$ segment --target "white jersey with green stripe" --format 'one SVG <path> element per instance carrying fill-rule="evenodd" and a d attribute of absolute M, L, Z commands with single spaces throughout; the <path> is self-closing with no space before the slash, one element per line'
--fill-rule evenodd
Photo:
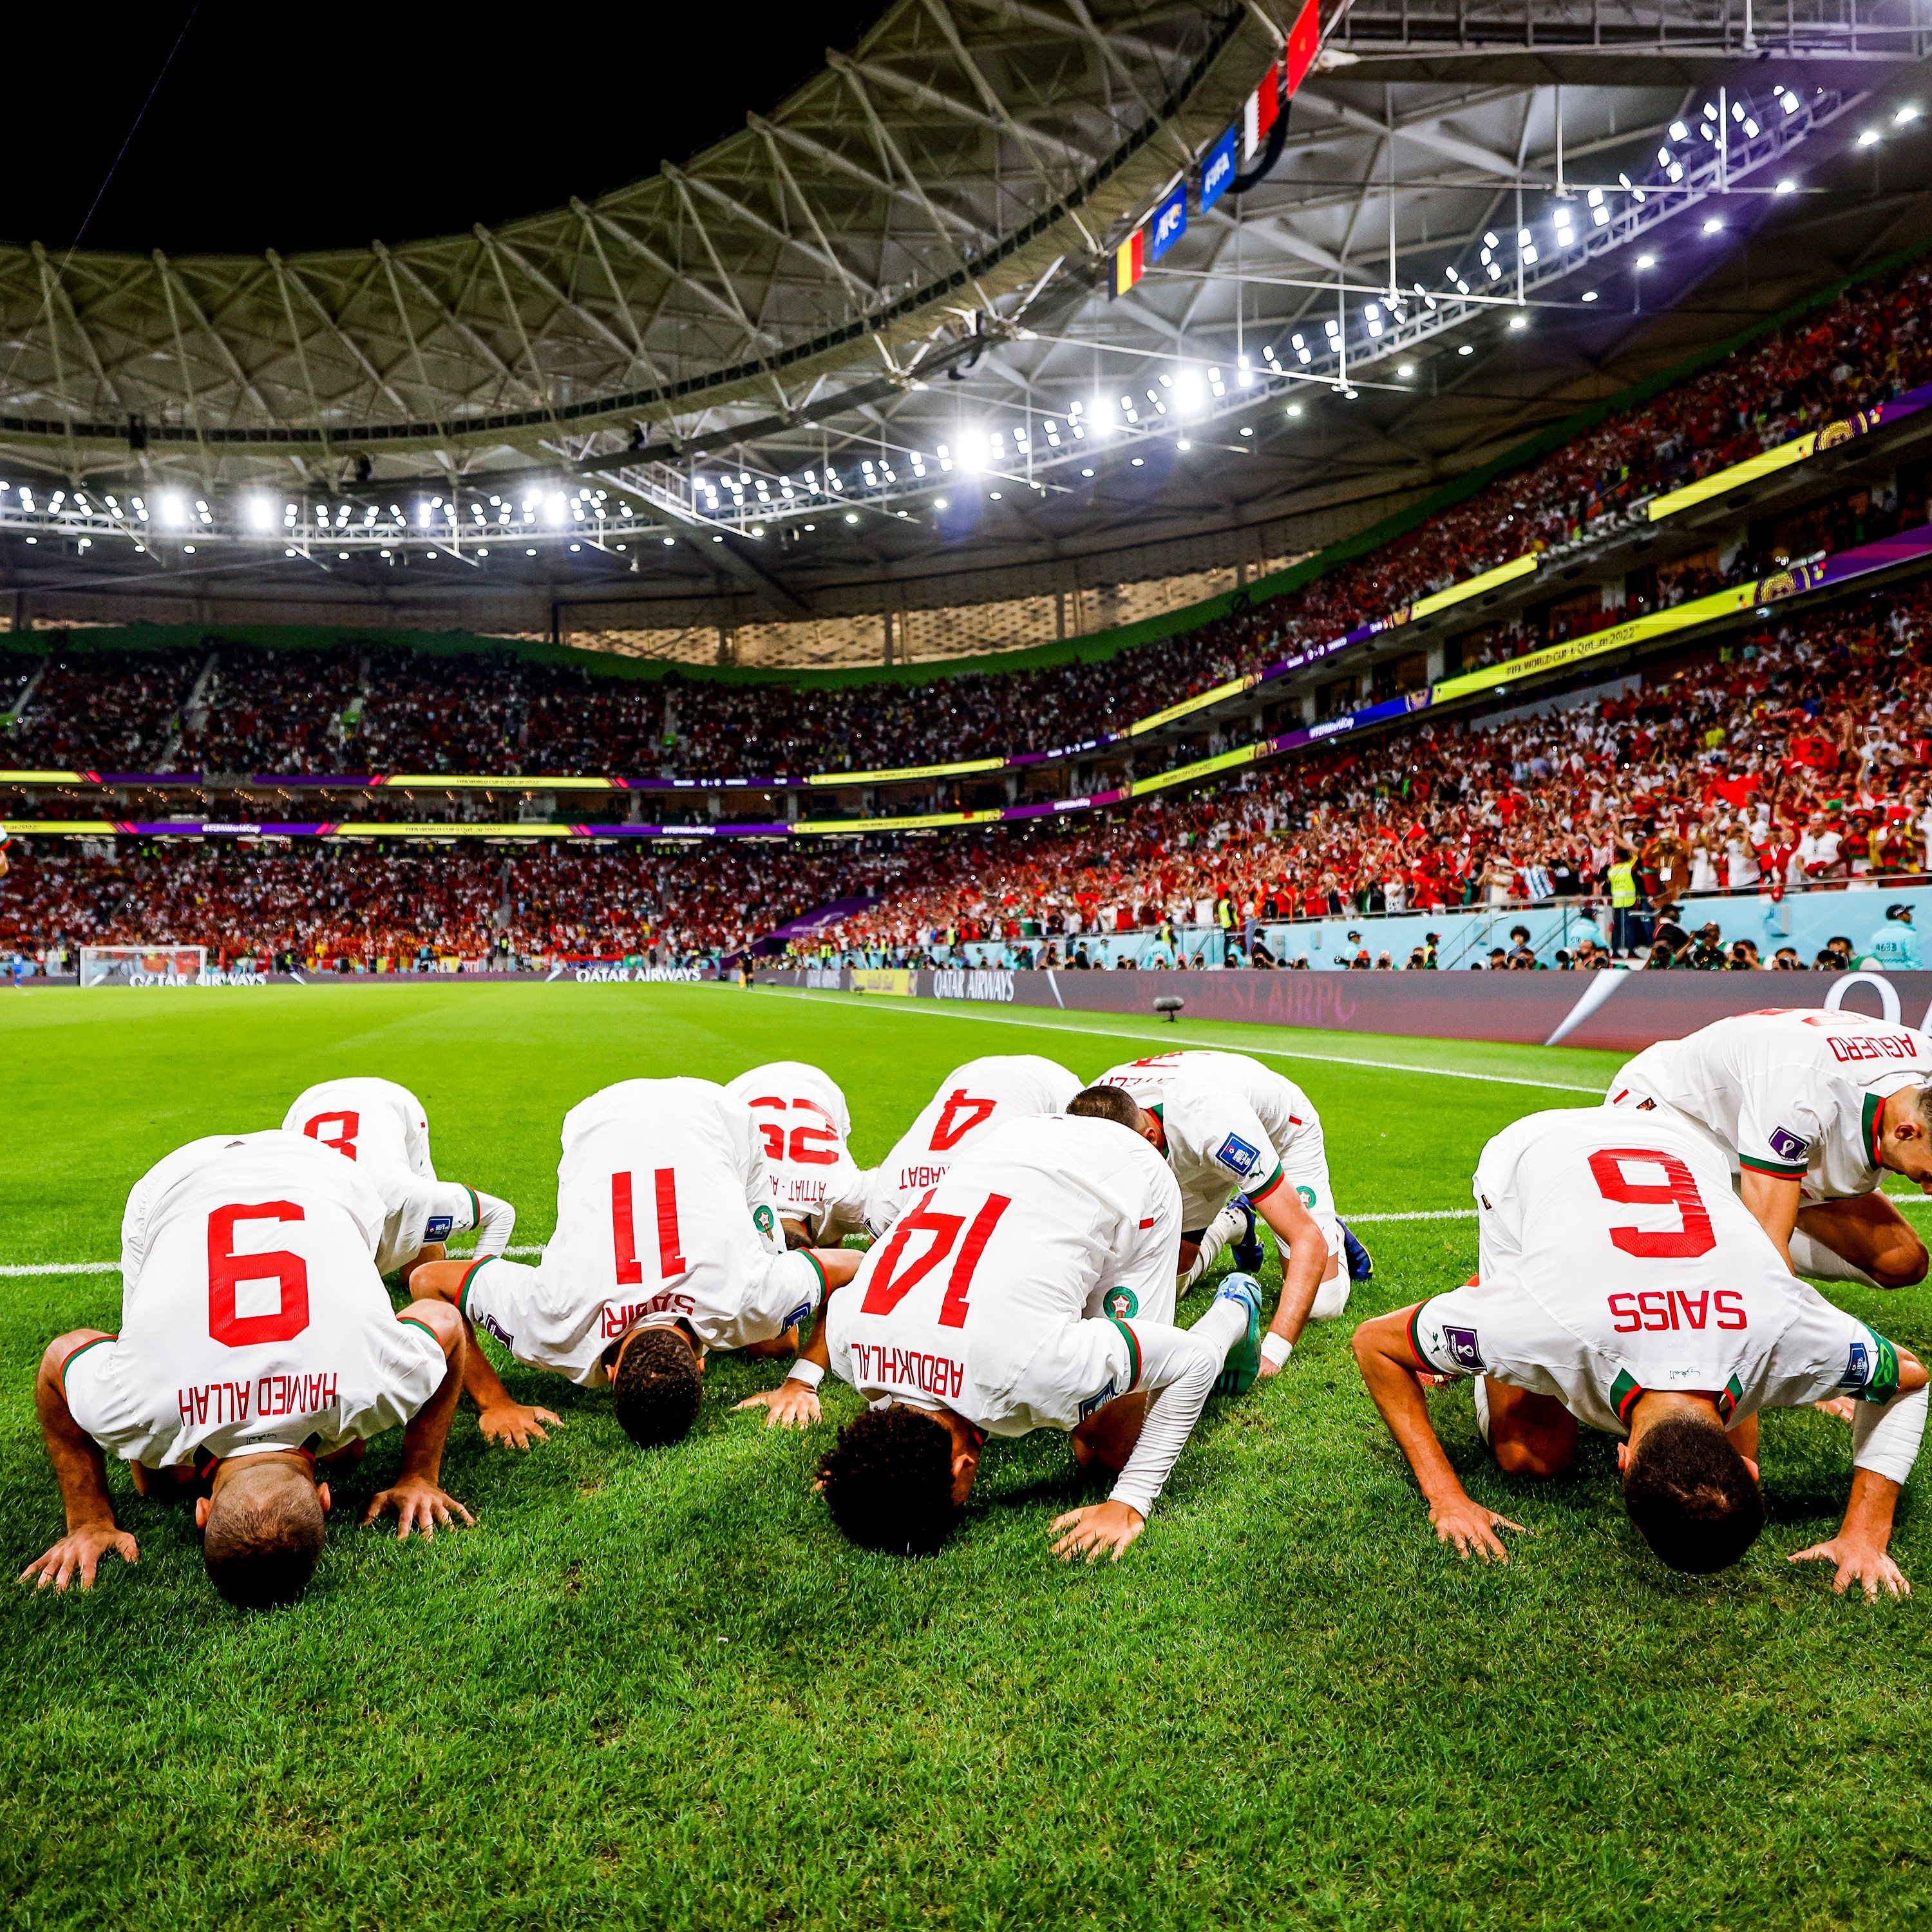
<path fill-rule="evenodd" d="M 1883 1403 L 1897 1392 L 1899 1360 L 1893 1345 L 1789 1272 L 1773 1244 L 1732 1191 L 1724 1162 L 1705 1137 L 1661 1113 L 1630 1118 L 1600 1108 L 1538 1112 L 1518 1120 L 1487 1143 L 1474 1178 L 1480 1229 L 1480 1270 L 1474 1282 L 1420 1304 L 1410 1318 L 1410 1341 L 1419 1360 L 1442 1373 L 1489 1377 L 1559 1400 L 1581 1422 L 1622 1436 L 1636 1399 L 1646 1390 L 1708 1392 L 1732 1418 L 1843 1394 Z"/>
<path fill-rule="evenodd" d="M 476 1264 L 464 1282 L 459 1306 L 525 1363 L 562 1372 L 585 1386 L 603 1385 L 605 1354 L 633 1324 L 682 1322 L 706 1348 L 732 1348 L 774 1339 L 817 1308 L 823 1298 L 823 1276 L 809 1252 L 788 1254 L 778 1226 L 758 1126 L 751 1108 L 716 1084 L 694 1078 L 624 1081 L 594 1094 L 571 1110 L 563 1121 L 556 1230 L 536 1268 L 500 1260 Z"/>
<path fill-rule="evenodd" d="M 1726 1151 L 1732 1173 L 1744 1168 L 1801 1180 L 1807 1198 L 1823 1201 L 1870 1192 L 1882 1178 L 1876 1153 L 1883 1102 L 1897 1090 L 1932 1081 L 1932 1040 L 1917 1030 L 1854 1012 L 1814 1009 L 1768 1010 L 1721 1019 L 1679 1040 L 1658 1042 L 1627 1064 L 1611 1082 L 1605 1105 L 1640 1117 L 1656 1108 L 1672 1108 L 1698 1124 Z"/>
<path fill-rule="evenodd" d="M 1180 1190 L 1185 1228 L 1204 1229 L 1235 1193 L 1258 1202 L 1302 1168 L 1325 1171 L 1325 1151 L 1319 1118 L 1305 1094 L 1295 1084 L 1246 1055 L 1210 1051 L 1183 1051 L 1149 1057 L 1108 1070 L 1096 1083 L 1120 1087 L 1162 1122 L 1168 1157 Z"/>
<path fill-rule="evenodd" d="M 124 1300 L 120 1335 L 76 1351 L 62 1369 L 69 1408 L 78 1425 L 107 1452 L 150 1466 L 339 1442 L 375 1435 L 406 1421 L 441 1384 L 446 1363 L 440 1343 L 424 1324 L 393 1311 L 374 1262 L 383 1208 L 365 1175 L 310 1141 L 277 1130 L 200 1139 L 170 1155 L 135 1185 L 124 1221 Z"/>
<path fill-rule="evenodd" d="M 848 1190 L 858 1173 L 848 1150 L 851 1123 L 846 1097 L 838 1084 L 821 1070 L 799 1060 L 772 1062 L 752 1069 L 725 1084 L 724 1091 L 750 1107 L 758 1124 L 776 1210 L 783 1219 L 808 1220 L 818 1214 L 830 1192 L 838 1196 Z"/>

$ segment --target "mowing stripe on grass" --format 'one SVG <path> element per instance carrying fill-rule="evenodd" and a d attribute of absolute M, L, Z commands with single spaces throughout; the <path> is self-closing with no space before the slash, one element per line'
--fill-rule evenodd
<path fill-rule="evenodd" d="M 1396 1063 L 1244 1043 L 1238 1048 L 1229 1042 L 1178 1035 L 1169 1030 L 1157 1036 L 1174 1045 L 1222 1051 L 1245 1051 L 1256 1055 L 1424 1074 L 1542 1090 L 1575 1092 L 1600 1098 L 1606 1088 L 1405 1063 Z M 870 1013 L 938 1018 L 1138 1040 L 1146 1039 L 1153 1025 L 1130 1031 L 1111 1028 L 1064 1025 L 1006 1015 L 962 1012 L 948 1004 L 944 1009 L 914 1004 L 886 1006 L 862 1004 L 853 996 L 796 988 L 767 987 L 755 989 L 761 993 L 819 1001 L 832 999 Z"/>

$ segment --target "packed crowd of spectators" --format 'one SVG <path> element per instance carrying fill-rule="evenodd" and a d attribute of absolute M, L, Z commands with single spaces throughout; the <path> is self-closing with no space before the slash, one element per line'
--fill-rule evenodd
<path fill-rule="evenodd" d="M 26 841 L 0 898 L 0 946 L 34 952 L 52 944 L 201 943 L 219 956 L 284 956 L 394 970 L 428 958 L 729 957 L 833 901 L 869 902 L 790 946 L 791 956 L 902 962 L 953 956 L 962 944 L 993 941 L 1032 960 L 1071 961 L 1083 940 L 1217 926 L 1238 948 L 1252 948 L 1258 927 L 1338 916 L 1595 902 L 1618 952 L 1648 951 L 1658 922 L 1694 926 L 1684 902 L 1717 892 L 1780 896 L 1793 886 L 1918 878 L 1932 871 L 1932 585 L 1790 616 L 1690 656 L 1666 674 L 1466 727 L 1429 718 L 1364 743 L 1251 772 L 1238 789 L 1156 797 L 1080 821 L 866 841 L 422 848 L 391 844 L 110 845 Z"/>
<path fill-rule="evenodd" d="M 868 682 L 836 688 L 598 676 L 498 652 L 445 656 L 388 646 L 301 655 L 223 645 L 207 689 L 205 720 L 183 733 L 179 711 L 206 658 L 194 652 L 72 652 L 56 658 L 5 744 L 6 761 L 16 766 L 152 770 L 166 753 L 180 769 L 299 773 L 394 772 L 738 777 L 923 764 L 1080 743 L 1516 556 L 1569 541 L 1652 494 L 1673 488 L 1932 377 L 1924 316 L 1932 302 L 1932 267 L 1912 266 L 1843 294 L 1831 307 L 1600 426 L 1298 591 L 1256 604 L 1179 638 L 1054 669 L 938 676 L 916 686 Z M 1819 538 L 1828 546 L 1924 515 L 1924 503 L 1895 501 L 1837 515 Z M 1678 600 L 1718 583 L 1714 564 L 1632 590 L 1633 609 Z M 1520 632 L 1499 632 L 1472 645 L 1478 663 L 1546 640 Z M 1562 613 L 1561 634 L 1616 621 L 1624 610 Z M 1732 569 L 1748 574 L 1765 560 L 1741 554 Z"/>

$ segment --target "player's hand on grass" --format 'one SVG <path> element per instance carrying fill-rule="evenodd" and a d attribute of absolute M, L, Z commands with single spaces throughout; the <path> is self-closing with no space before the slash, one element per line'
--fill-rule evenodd
<path fill-rule="evenodd" d="M 139 1562 L 136 1538 L 110 1522 L 84 1527 L 70 1533 L 21 1573 L 20 1582 L 34 1580 L 39 1589 L 51 1586 L 63 1594 L 77 1575 L 82 1591 L 93 1588 L 99 1562 L 110 1552 L 118 1554 L 129 1566 Z"/>
<path fill-rule="evenodd" d="M 1084 1552 L 1090 1565 L 1110 1550 L 1116 1562 L 1143 1532 L 1146 1522 L 1140 1513 L 1126 1504 L 1110 1501 L 1082 1508 L 1058 1516 L 1052 1526 L 1053 1552 L 1064 1562 Z"/>
<path fill-rule="evenodd" d="M 1852 1400 L 1848 1396 L 1839 1396 L 1815 1401 L 1811 1406 L 1819 1412 L 1833 1417 L 1848 1425 L 1854 1422 L 1856 1413 Z"/>
<path fill-rule="evenodd" d="M 1466 1559 L 1472 1554 L 1506 1564 L 1510 1561 L 1507 1549 L 1496 1531 L 1502 1528 L 1528 1534 L 1525 1528 L 1463 1496 L 1430 1504 L 1430 1519 L 1441 1542 L 1453 1544 L 1459 1556 Z"/>
<path fill-rule="evenodd" d="M 1838 1566 L 1832 1587 L 1835 1594 L 1844 1594 L 1852 1583 L 1861 1584 L 1868 1600 L 1876 1600 L 1881 1586 L 1895 1598 L 1910 1596 L 1910 1583 L 1886 1550 L 1873 1542 L 1842 1534 L 1795 1553 L 1787 1560 L 1792 1564 L 1812 1560 L 1828 1560 Z"/>
<path fill-rule="evenodd" d="M 432 1540 L 436 1523 L 452 1528 L 458 1516 L 466 1525 L 474 1526 L 474 1516 L 460 1504 L 428 1478 L 405 1477 L 372 1498 L 362 1520 L 364 1526 L 372 1522 L 387 1509 L 394 1508 L 398 1519 L 398 1540 L 406 1540 L 412 1529 L 419 1527 L 425 1540 Z"/>
<path fill-rule="evenodd" d="M 484 1442 L 526 1450 L 534 1442 L 548 1439 L 544 1423 L 561 1427 L 560 1417 L 542 1406 L 507 1402 L 491 1406 L 479 1411 L 479 1425 Z"/>
<path fill-rule="evenodd" d="M 766 1425 L 768 1428 L 806 1428 L 820 1420 L 820 1403 L 815 1390 L 789 1378 L 778 1388 L 753 1395 L 734 1406 L 736 1411 L 761 1408 L 766 1409 Z"/>

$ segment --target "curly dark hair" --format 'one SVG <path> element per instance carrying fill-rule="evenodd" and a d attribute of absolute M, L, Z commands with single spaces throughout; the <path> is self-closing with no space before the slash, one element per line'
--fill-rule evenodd
<path fill-rule="evenodd" d="M 957 1517 L 952 1498 L 952 1441 L 945 1426 L 930 1412 L 896 1402 L 884 1408 L 868 1410 L 845 1426 L 819 1465 L 821 1490 L 835 1522 L 847 1538 L 863 1547 L 895 1554 L 930 1555 L 940 1549 Z"/>
<path fill-rule="evenodd" d="M 1072 1116 L 1110 1120 L 1138 1133 L 1143 1112 L 1124 1088 L 1102 1084 L 1089 1087 L 1075 1096 L 1065 1111 Z"/>
<path fill-rule="evenodd" d="M 612 1385 L 614 1412 L 620 1425 L 638 1447 L 647 1448 L 674 1444 L 688 1433 L 699 1412 L 702 1390 L 701 1373 L 693 1347 L 674 1328 L 659 1327 L 640 1330 L 625 1346 Z"/>
<path fill-rule="evenodd" d="M 1694 1574 L 1712 1574 L 1738 1562 L 1756 1539 L 1766 1520 L 1762 1498 L 1749 1468 L 1720 1424 L 1690 1415 L 1676 1415 L 1660 1422 L 1645 1432 L 1631 1454 L 1624 1480 L 1626 1504 L 1630 1518 L 1658 1558 L 1673 1570 Z"/>

